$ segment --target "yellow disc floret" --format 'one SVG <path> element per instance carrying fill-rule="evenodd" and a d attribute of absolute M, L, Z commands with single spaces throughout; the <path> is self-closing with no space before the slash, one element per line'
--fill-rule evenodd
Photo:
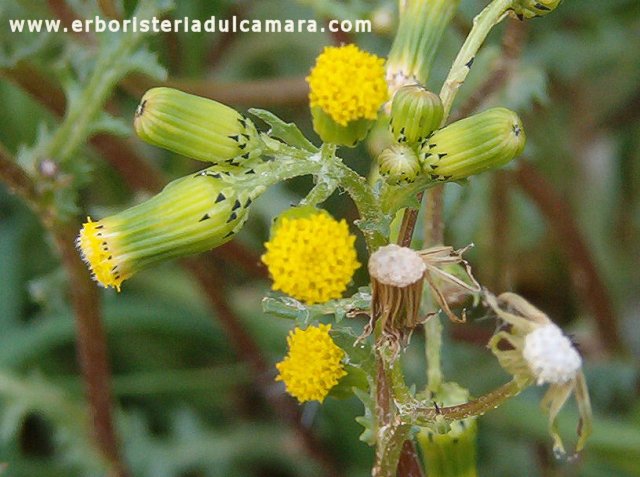
<path fill-rule="evenodd" d="M 345 352 L 336 345 L 329 334 L 332 325 L 322 325 L 318 327 L 310 327 L 305 330 L 298 328 L 291 331 L 287 339 L 289 351 L 284 360 L 276 364 L 279 374 L 275 380 L 284 382 L 288 393 L 302 402 L 314 400 L 322 402 L 329 392 L 346 373 L 342 364 Z"/>
<path fill-rule="evenodd" d="M 270 241 L 265 244 L 267 252 L 262 256 L 262 260 L 267 266 L 274 282 L 272 287 L 308 304 L 323 303 L 332 299 L 340 298 L 352 278 L 354 271 L 360 266 L 354 245 L 355 236 L 351 235 L 344 219 L 339 222 L 321 209 L 307 216 L 295 218 L 280 217 Z"/>
<path fill-rule="evenodd" d="M 325 47 L 324 51 L 317 57 L 315 65 L 307 79 L 310 87 L 310 104 L 311 108 L 318 106 L 338 124 L 345 126 L 351 121 L 362 119 L 375 120 L 380 107 L 388 98 L 388 88 L 385 79 L 384 59 L 363 51 L 353 44 L 339 47 Z"/>
<path fill-rule="evenodd" d="M 94 222 L 88 217 L 86 222 L 83 226 L 77 239 L 77 245 L 81 252 L 83 259 L 88 265 L 95 280 L 105 287 L 115 287 L 119 292 L 121 283 L 130 275 L 122 270 L 114 258 L 113 244 L 103 223 L 99 222 Z"/>

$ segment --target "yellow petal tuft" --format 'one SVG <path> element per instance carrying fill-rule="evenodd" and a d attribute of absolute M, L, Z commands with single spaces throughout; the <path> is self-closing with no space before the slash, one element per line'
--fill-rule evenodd
<path fill-rule="evenodd" d="M 272 238 L 265 245 L 267 252 L 262 256 L 262 260 L 267 266 L 274 282 L 272 287 L 308 304 L 323 303 L 329 300 L 340 298 L 351 280 L 356 269 L 360 267 L 354 245 L 355 237 L 350 234 L 345 220 L 339 222 L 324 211 L 319 211 L 308 216 L 297 218 L 282 218 L 278 222 Z"/>
<path fill-rule="evenodd" d="M 324 51 L 317 57 L 315 65 L 307 79 L 310 87 L 310 104 L 312 108 L 318 106 L 338 124 L 346 127 L 349 122 L 361 119 L 375 120 L 379 109 L 388 98 L 388 88 L 385 78 L 384 59 L 363 51 L 353 44 L 337 47 L 325 47 Z"/>
<path fill-rule="evenodd" d="M 114 261 L 113 245 L 108 237 L 108 232 L 105 227 L 101 222 L 93 222 L 89 216 L 86 223 L 83 226 L 77 239 L 77 245 L 82 255 L 83 259 L 88 265 L 92 273 L 93 278 L 105 287 L 115 287 L 119 292 L 121 283 L 130 275 L 125 275 L 123 271 L 119 269 L 118 264 Z"/>
<path fill-rule="evenodd" d="M 342 364 L 345 352 L 336 345 L 329 334 L 332 325 L 321 325 L 317 327 L 310 327 L 304 330 L 297 328 L 291 331 L 287 339 L 289 351 L 285 359 L 276 365 L 279 373 L 275 381 L 283 381 L 289 394 L 297 398 L 300 403 L 315 400 L 322 402 L 330 391 L 346 373 Z"/>

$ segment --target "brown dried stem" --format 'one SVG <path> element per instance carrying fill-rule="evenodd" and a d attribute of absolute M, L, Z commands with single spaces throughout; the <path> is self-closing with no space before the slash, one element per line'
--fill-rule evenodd
<path fill-rule="evenodd" d="M 529 197 L 533 201 L 549 223 L 550 227 L 570 264 L 575 289 L 584 304 L 589 308 L 595 320 L 602 343 L 606 351 L 613 354 L 624 352 L 624 346 L 620 337 L 620 333 L 613 306 L 605 285 L 600 275 L 588 246 L 574 218 L 574 214 L 567 204 L 548 181 L 531 165 L 522 160 L 514 175 L 519 186 Z"/>
<path fill-rule="evenodd" d="M 0 143 L 0 179 L 29 204 L 52 235 L 61 258 L 62 264 L 69 278 L 71 298 L 75 319 L 78 338 L 77 343 L 78 358 L 86 387 L 90 415 L 93 425 L 91 429 L 98 447 L 110 466 L 110 475 L 114 477 L 126 477 L 128 474 L 119 454 L 118 443 L 112 420 L 112 405 L 110 385 L 110 372 L 107 355 L 105 334 L 102 326 L 100 302 L 96 287 L 75 248 L 76 224 L 61 223 L 52 215 L 56 212 L 43 208 L 35 184 L 22 168 L 17 165 L 9 152 Z"/>
<path fill-rule="evenodd" d="M 101 451 L 111 465 L 110 475 L 114 477 L 125 477 L 129 474 L 119 452 L 119 444 L 113 423 L 111 385 L 111 375 L 108 360 L 105 330 L 102 325 L 101 306 L 98 291 L 74 245 L 79 224 L 71 224 L 57 225 L 51 230 L 64 267 L 69 277 L 71 300 L 76 319 L 77 347 L 78 358 L 85 384 L 92 423 L 92 431 Z"/>
<path fill-rule="evenodd" d="M 8 187 L 10 191 L 19 196 L 29 204 L 35 210 L 39 210 L 38 197 L 36 189 L 31 179 L 23 169 L 16 164 L 12 156 L 2 143 L 0 145 L 0 181 L 4 182 Z"/>

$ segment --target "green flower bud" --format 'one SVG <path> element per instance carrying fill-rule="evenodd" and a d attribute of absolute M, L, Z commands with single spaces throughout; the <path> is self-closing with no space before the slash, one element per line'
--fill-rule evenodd
<path fill-rule="evenodd" d="M 407 84 L 418 83 L 426 84 L 430 74 L 434 58 L 447 26 L 454 17 L 461 0 L 405 0 L 398 3 L 400 8 L 399 23 L 387 61 L 387 81 L 391 95 L 399 88 Z"/>
<path fill-rule="evenodd" d="M 421 171 L 421 166 L 417 154 L 410 147 L 400 144 L 395 144 L 384 150 L 378 157 L 379 172 L 390 185 L 397 185 L 403 183 L 413 183 Z"/>
<path fill-rule="evenodd" d="M 264 187 L 249 188 L 236 185 L 222 173 L 211 168 L 171 182 L 156 196 L 134 207 L 95 222 L 90 219 L 84 224 L 77 240 L 77 245 L 95 280 L 105 287 L 114 287 L 119 290 L 122 282 L 138 271 L 153 264 L 170 259 L 198 253 L 214 248 L 230 240 L 246 221 L 250 203 L 263 191 Z"/>
<path fill-rule="evenodd" d="M 396 141 L 412 145 L 421 142 L 440 126 L 443 116 L 443 106 L 439 96 L 416 84 L 402 87 L 394 94 L 391 109 L 390 129 Z"/>
<path fill-rule="evenodd" d="M 424 170 L 433 180 L 456 181 L 504 165 L 523 152 L 526 139 L 522 124 L 516 113 L 505 108 L 494 108 L 455 122 L 437 131 L 420 147 L 419 156 Z"/>
<path fill-rule="evenodd" d="M 513 11 L 520 20 L 528 19 L 539 16 L 543 16 L 554 10 L 563 0 L 518 0 L 513 6 Z"/>
<path fill-rule="evenodd" d="M 186 93 L 172 88 L 160 87 L 151 89 L 144 95 L 136 111 L 134 127 L 138 136 L 146 142 L 195 159 L 216 164 L 240 165 L 261 155 L 261 141 L 253 123 L 232 108 L 215 101 Z"/>
<path fill-rule="evenodd" d="M 473 417 L 447 424 L 443 419 L 440 423 L 437 418 L 432 428 L 421 428 L 417 435 L 417 440 L 421 449 L 427 473 L 431 477 L 477 477 L 476 469 L 477 449 L 476 441 L 477 433 L 477 421 Z M 469 392 L 454 383 L 443 383 L 437 393 L 429 393 L 427 398 L 444 406 L 450 406 L 465 403 L 469 398 Z"/>

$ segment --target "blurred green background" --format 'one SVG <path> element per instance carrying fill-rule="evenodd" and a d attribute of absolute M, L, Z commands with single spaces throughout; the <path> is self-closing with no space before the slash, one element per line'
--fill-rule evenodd
<path fill-rule="evenodd" d="M 448 185 L 445 193 L 446 243 L 459 247 L 475 242 L 470 258 L 480 280 L 496 292 L 515 290 L 531 300 L 574 336 L 583 354 L 594 410 L 594 433 L 583 456 L 573 463 L 554 460 L 536 388 L 480 419 L 479 454 L 480 476 L 640 476 L 640 42 L 640 3 L 636 0 L 566 0 L 554 13 L 518 26 L 522 50 L 511 60 L 508 78 L 479 103 L 509 106 L 521 113 L 529 139 L 524 157 L 503 172 L 473 178 L 468 186 Z M 124 455 L 133 475 L 143 477 L 268 476 L 326 475 L 330 468 L 343 476 L 369 476 L 373 451 L 357 439 L 362 429 L 353 419 L 363 412 L 357 399 L 304 405 L 299 416 L 286 420 L 272 408 L 273 396 L 293 409 L 271 366 L 283 356 L 290 322 L 262 315 L 260 301 L 270 286 L 259 260 L 272 218 L 305 195 L 312 181 L 301 178 L 271 189 L 256 203 L 250 220 L 236 240 L 236 248 L 223 248 L 208 257 L 220 286 L 219 294 L 269 366 L 257 372 L 221 327 L 220 306 L 214 308 L 191 273 L 177 262 L 142 272 L 126 282 L 121 293 L 100 290 L 116 404 L 116 419 Z M 68 301 L 69 283 L 48 234 L 28 206 L 0 182 L 0 462 L 9 465 L 0 475 L 38 477 L 103 475 L 89 441 L 83 385 L 76 358 L 74 318 Z M 366 34 L 281 33 L 166 33 L 144 39 L 174 86 L 205 94 L 243 110 L 261 106 L 300 126 L 317 143 L 311 130 L 303 78 L 324 45 L 350 41 L 382 56 L 388 52 L 397 15 L 394 2 L 360 0 L 244 1 L 182 0 L 166 17 L 318 18 L 373 18 L 374 32 Z M 0 6 L 0 142 L 17 157 L 57 124 L 65 105 L 62 90 L 72 78 L 81 86 L 99 46 L 89 35 L 9 33 L 8 18 L 90 17 L 98 12 L 94 1 L 1 1 Z M 131 153 L 166 180 L 203 168 L 202 164 L 141 143 L 131 129 L 133 113 L 142 92 L 162 81 L 131 74 L 116 86 L 106 108 L 124 129 L 119 137 L 107 135 L 82 147 L 75 162 L 88 167 L 68 203 L 74 216 L 102 217 L 145 198 L 155 182 L 127 158 Z M 508 380 L 484 345 L 496 324 L 478 311 L 468 325 L 448 325 L 444 360 L 446 376 L 481 394 Z M 446 34 L 428 85 L 437 92 L 474 16 L 487 2 L 463 0 L 459 13 Z M 501 42 L 506 25 L 492 32 L 455 104 L 464 106 L 499 66 L 505 50 Z M 343 153 L 349 165 L 365 174 L 384 134 L 374 133 L 369 143 Z M 425 381 L 421 337 L 416 333 L 406 356 L 407 372 L 418 385 Z M 53 159 L 38 172 L 41 186 L 64 190 L 68 171 L 57 171 Z M 354 207 L 345 196 L 335 194 L 326 205 L 335 216 L 355 219 Z M 315 458 L 290 423 L 295 419 L 319 440 Z M 574 434 L 575 410 L 564 410 L 560 428 L 569 439 Z M 367 284 L 366 273 L 360 270 L 353 288 Z M 121 5 L 129 14 L 137 3 L 131 0 Z"/>

